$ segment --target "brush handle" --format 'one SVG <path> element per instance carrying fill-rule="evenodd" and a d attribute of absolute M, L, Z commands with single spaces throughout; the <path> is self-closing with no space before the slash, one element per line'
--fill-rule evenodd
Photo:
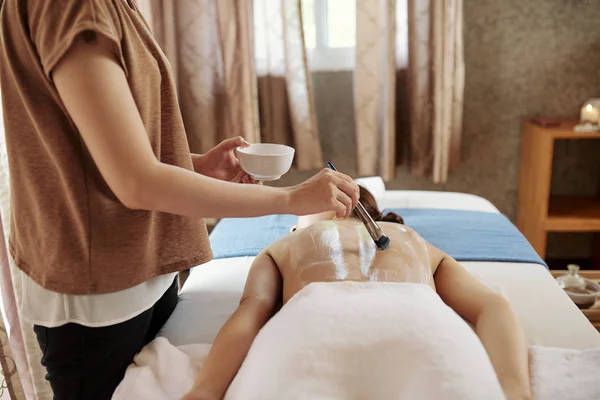
<path fill-rule="evenodd" d="M 379 227 L 368 213 L 364 207 L 359 201 L 355 209 L 360 220 L 362 221 L 373 240 L 376 241 L 383 235 L 381 228 Z M 330 161 L 327 164 L 331 170 L 337 171 L 337 170 Z"/>
<path fill-rule="evenodd" d="M 377 240 L 382 234 L 382 232 L 380 228 L 375 222 L 365 209 L 363 205 L 359 201 L 355 209 L 359 217 L 367 229 L 369 233 L 373 240 Z"/>

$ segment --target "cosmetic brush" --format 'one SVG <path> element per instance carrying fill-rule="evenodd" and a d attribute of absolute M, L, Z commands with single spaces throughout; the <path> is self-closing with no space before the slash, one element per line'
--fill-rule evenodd
<path fill-rule="evenodd" d="M 368 213 L 364 207 L 359 201 L 355 209 L 356 212 L 360 220 L 362 221 L 371 237 L 379 250 L 383 251 L 387 249 L 390 243 L 390 239 L 385 235 L 379 226 L 372 218 Z M 328 162 L 327 165 L 332 170 L 337 171 L 331 162 Z"/>

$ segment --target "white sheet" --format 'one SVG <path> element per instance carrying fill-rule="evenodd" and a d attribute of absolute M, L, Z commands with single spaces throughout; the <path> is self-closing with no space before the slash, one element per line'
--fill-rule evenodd
<path fill-rule="evenodd" d="M 532 264 L 477 262 L 462 262 L 463 266 L 493 289 L 505 295 L 514 306 L 531 345 L 548 346 L 575 349 L 584 349 L 600 346 L 600 335 L 560 288 L 542 265 Z M 211 343 L 222 325 L 237 306 L 253 257 L 214 260 L 195 269 L 186 282 L 182 290 L 180 302 L 160 334 L 176 346 L 197 343 Z M 494 212 L 499 212 L 490 202 L 474 195 L 444 192 L 395 191 L 382 192 L 382 186 L 376 178 L 365 183 L 383 206 L 389 208 L 450 208 Z"/>

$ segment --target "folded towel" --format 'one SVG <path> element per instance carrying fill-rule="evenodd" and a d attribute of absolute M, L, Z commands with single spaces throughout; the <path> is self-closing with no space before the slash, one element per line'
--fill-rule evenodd
<path fill-rule="evenodd" d="M 531 380 L 536 400 L 583 400 L 600 399 L 600 348 L 585 350 L 578 350 L 533 346 L 530 350 L 530 358 L 532 373 Z"/>
<path fill-rule="evenodd" d="M 478 261 L 535 263 L 547 266 L 520 232 L 505 216 L 495 213 L 461 210 L 429 209 L 390 209 L 403 217 L 405 223 L 416 231 L 426 240 L 459 261 Z M 245 256 L 255 256 L 267 246 L 290 232 L 290 228 L 297 223 L 297 217 L 290 215 L 273 215 L 259 218 L 234 218 L 221 220 L 210 235 L 211 245 L 215 259 Z"/>
<path fill-rule="evenodd" d="M 295 295 L 259 333 L 238 373 L 227 392 L 226 399 L 417 399 L 500 399 L 504 397 L 486 352 L 472 329 L 440 300 L 435 292 L 425 285 L 402 283 L 340 283 L 312 283 Z M 191 388 L 196 375 L 211 345 L 199 344 L 174 347 L 164 338 L 157 338 L 136 357 L 114 395 L 115 400 L 154 399 L 158 400 L 179 399 Z M 530 351 L 532 388 L 536 400 L 600 399 L 600 348 L 582 351 L 539 347 L 532 347 Z"/>

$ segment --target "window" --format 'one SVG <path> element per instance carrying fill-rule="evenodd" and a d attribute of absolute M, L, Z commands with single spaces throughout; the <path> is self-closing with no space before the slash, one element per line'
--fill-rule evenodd
<path fill-rule="evenodd" d="M 350 70 L 354 68 L 355 62 L 356 22 L 356 5 L 355 0 L 301 0 L 302 17 L 306 49 L 310 70 Z M 281 3 L 274 0 L 254 0 L 254 46 L 257 72 L 259 75 L 265 71 L 284 74 L 284 64 L 280 61 L 284 59 L 283 27 L 279 21 L 281 17 Z"/>
<path fill-rule="evenodd" d="M 305 41 L 310 67 L 314 70 L 346 70 L 353 69 L 355 62 L 356 24 L 356 2 L 351 0 L 302 0 L 302 13 Z"/>

